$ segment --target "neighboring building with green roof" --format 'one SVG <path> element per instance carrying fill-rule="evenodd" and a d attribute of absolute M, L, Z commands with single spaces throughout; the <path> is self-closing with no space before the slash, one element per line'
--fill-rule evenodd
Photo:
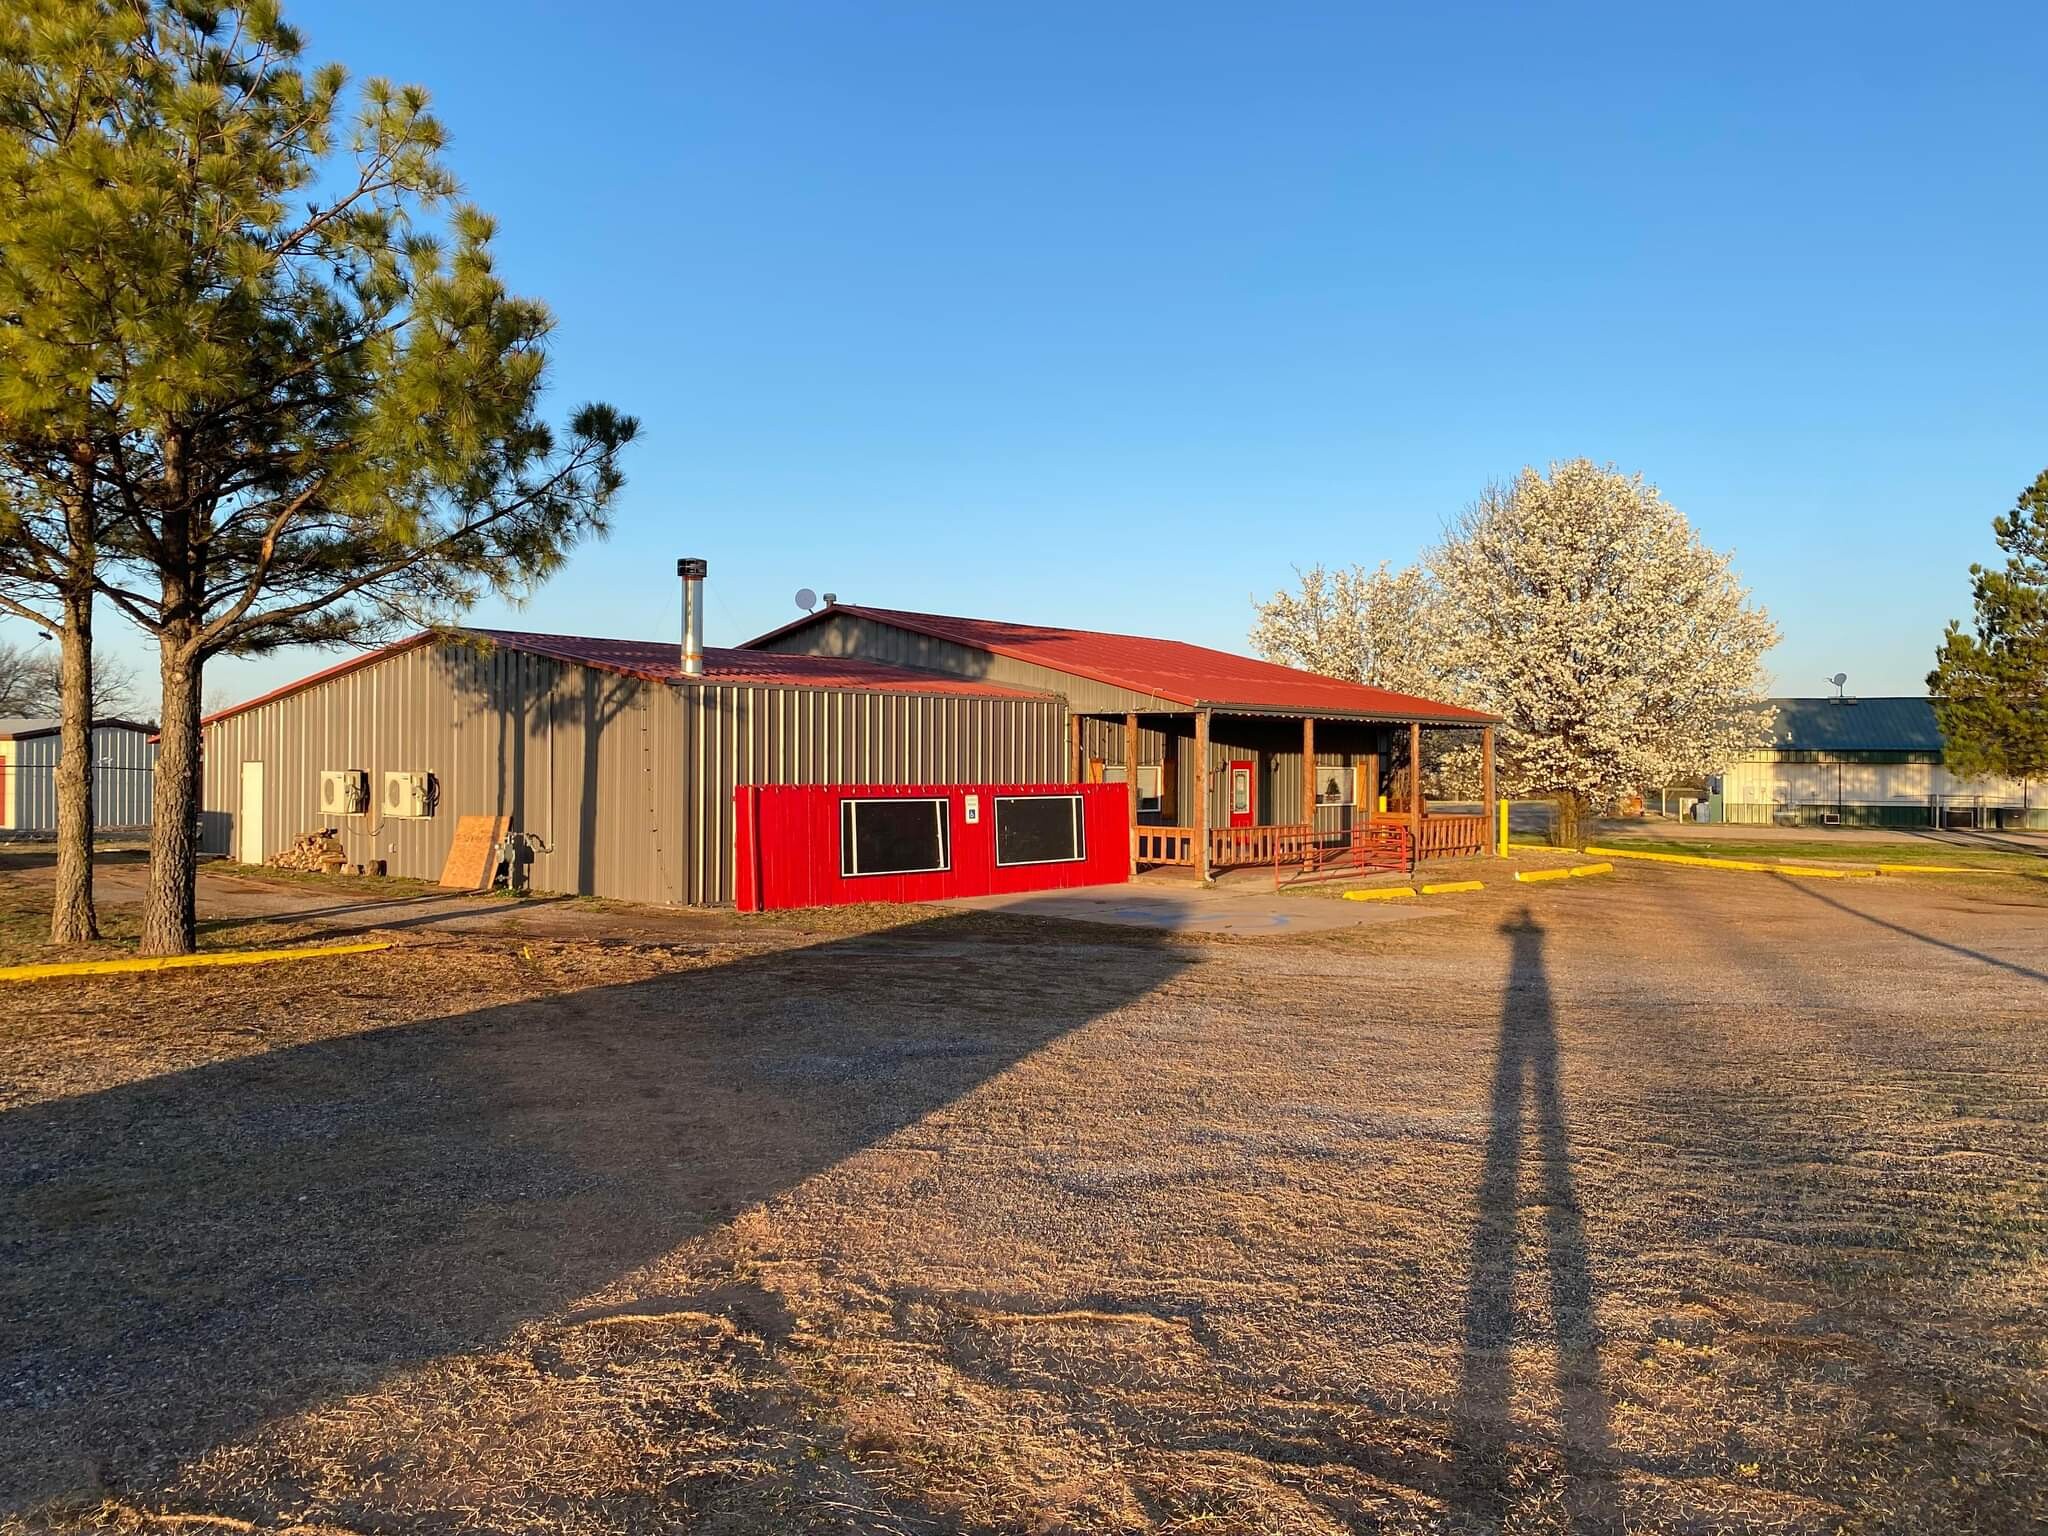
<path fill-rule="evenodd" d="M 1772 746 L 1740 759 L 1708 781 L 1708 819 L 1749 825 L 2048 827 L 2041 788 L 2012 780 L 1958 778 L 1944 765 L 1944 744 L 1931 701 L 1924 697 L 1838 698 L 1776 698 Z"/>

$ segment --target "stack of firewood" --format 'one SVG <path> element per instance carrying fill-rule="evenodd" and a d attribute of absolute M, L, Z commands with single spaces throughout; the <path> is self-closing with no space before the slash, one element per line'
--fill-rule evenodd
<path fill-rule="evenodd" d="M 339 872 L 346 863 L 346 855 L 337 829 L 322 829 L 301 835 L 267 861 L 270 865 L 281 869 L 330 873 Z"/>

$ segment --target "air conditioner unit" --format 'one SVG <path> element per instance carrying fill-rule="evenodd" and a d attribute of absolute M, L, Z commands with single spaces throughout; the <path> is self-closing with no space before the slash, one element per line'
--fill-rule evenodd
<path fill-rule="evenodd" d="M 366 771 L 358 769 L 324 770 L 321 775 L 320 806 L 323 816 L 347 816 L 364 814 L 368 807 L 368 776 Z"/>
<path fill-rule="evenodd" d="M 383 815 L 388 818 L 425 818 L 432 814 L 431 777 L 425 772 L 397 771 L 385 773 L 382 805 Z"/>

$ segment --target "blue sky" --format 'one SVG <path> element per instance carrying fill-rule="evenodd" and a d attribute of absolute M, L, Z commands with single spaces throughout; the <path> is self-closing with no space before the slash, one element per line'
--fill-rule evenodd
<path fill-rule="evenodd" d="M 428 86 L 452 134 L 451 165 L 500 224 L 502 269 L 557 310 L 556 403 L 608 398 L 645 422 L 614 531 L 515 616 L 493 606 L 478 617 L 566 631 L 665 637 L 675 629 L 674 555 L 711 560 L 710 641 L 728 644 L 791 617 L 800 584 L 879 604 L 1166 634 L 1242 650 L 1250 602 L 1308 562 L 1406 562 L 1493 477 L 1580 453 L 1646 473 L 1740 569 L 1786 632 L 1770 663 L 1784 692 L 1814 693 L 1840 667 L 1858 692 L 1918 691 L 1944 620 L 1968 613 L 1967 563 L 1992 554 L 1988 523 L 2048 461 L 2047 115 L 2038 106 L 2048 8 L 2013 7 L 956 4 L 545 5 L 504 0 L 301 0 L 287 7 L 317 57 Z M 239 697 L 324 663 L 313 655 L 216 664 L 208 696 Z"/>

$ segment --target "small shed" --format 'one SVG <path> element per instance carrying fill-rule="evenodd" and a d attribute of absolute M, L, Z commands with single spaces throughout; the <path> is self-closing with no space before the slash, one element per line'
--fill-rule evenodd
<path fill-rule="evenodd" d="M 56 829 L 56 769 L 61 753 L 61 723 L 53 718 L 0 719 L 0 833 L 37 837 L 52 835 Z M 95 719 L 91 729 L 91 765 L 95 827 L 101 831 L 141 830 L 151 823 L 156 752 L 152 725 L 113 718 Z"/>

